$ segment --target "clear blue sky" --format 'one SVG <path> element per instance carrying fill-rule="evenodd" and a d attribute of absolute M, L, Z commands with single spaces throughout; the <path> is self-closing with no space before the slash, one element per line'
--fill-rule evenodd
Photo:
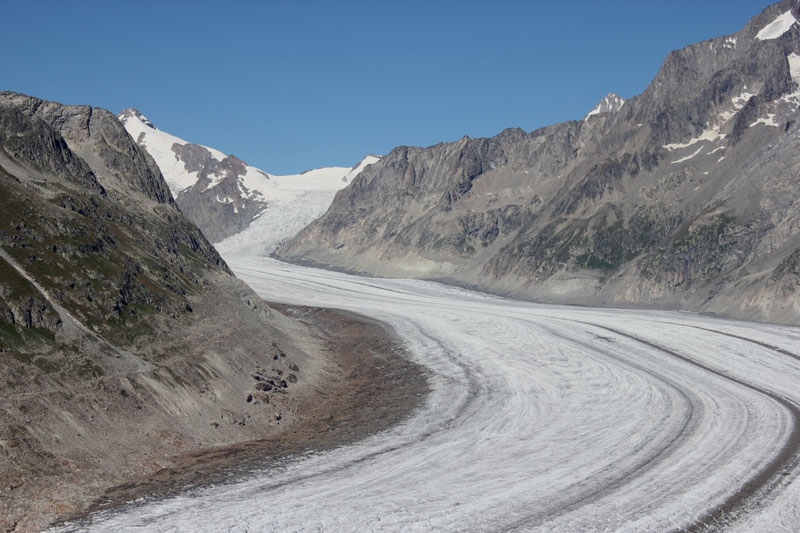
<path fill-rule="evenodd" d="M 627 98 L 643 91 L 671 49 L 736 31 L 771 2 L 751 0 L 589 1 L 389 1 L 161 2 L 104 2 L 5 2 L 0 40 L 4 55 L 0 88 L 70 104 L 90 104 L 117 112 L 130 105 L 138 108 L 161 129 L 186 139 L 231 153 L 271 173 L 290 173 L 327 165 L 350 166 L 369 153 L 386 153 L 401 144 L 423 146 L 470 136 L 491 136 L 512 125 L 529 131 L 553 123 L 582 117 L 609 91 Z"/>

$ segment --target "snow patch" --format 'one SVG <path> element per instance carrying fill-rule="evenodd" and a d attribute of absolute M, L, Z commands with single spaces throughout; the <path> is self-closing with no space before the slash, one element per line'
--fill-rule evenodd
<path fill-rule="evenodd" d="M 754 95 L 748 91 L 745 85 L 743 92 L 732 98 L 728 109 L 718 114 L 716 118 L 707 125 L 707 129 L 703 131 L 700 135 L 684 143 L 673 143 L 662 146 L 670 151 L 686 148 L 699 142 L 707 141 L 714 142 L 725 138 L 726 134 L 721 133 L 721 127 L 731 119 L 749 100 Z"/>
<path fill-rule="evenodd" d="M 779 127 L 779 123 L 775 119 L 776 115 L 773 113 L 767 115 L 767 117 L 760 118 L 754 122 L 747 127 L 752 127 L 761 124 L 768 126 Z"/>
<path fill-rule="evenodd" d="M 224 180 L 227 175 L 227 171 L 220 169 L 209 175 L 210 183 L 207 185 L 206 190 L 212 189 L 218 185 Z"/>
<path fill-rule="evenodd" d="M 778 98 L 777 103 L 783 102 L 795 105 L 800 107 L 800 55 L 793 52 L 786 56 L 789 68 L 790 75 L 795 84 L 794 90 L 790 93 L 783 95 L 779 100 Z"/>
<path fill-rule="evenodd" d="M 677 160 L 672 162 L 672 164 L 675 164 L 683 162 L 693 158 L 697 155 L 702 151 L 703 147 L 701 145 L 695 152 L 690 155 Z"/>
<path fill-rule="evenodd" d="M 800 55 L 793 52 L 787 55 L 787 60 L 789 64 L 790 75 L 795 82 L 800 86 Z"/>
<path fill-rule="evenodd" d="M 788 10 L 758 32 L 755 39 L 762 40 L 772 40 L 780 37 L 790 29 L 797 21 L 790 10 Z"/>
<path fill-rule="evenodd" d="M 714 128 L 708 129 L 703 132 L 697 137 L 691 139 L 685 143 L 675 143 L 662 146 L 670 151 L 678 149 L 686 148 L 699 142 L 706 141 L 712 142 L 726 138 L 725 134 L 720 133 L 718 126 Z"/>

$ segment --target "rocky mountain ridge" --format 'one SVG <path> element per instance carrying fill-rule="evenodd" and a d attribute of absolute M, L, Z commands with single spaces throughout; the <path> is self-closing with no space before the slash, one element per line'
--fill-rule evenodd
<path fill-rule="evenodd" d="M 514 128 L 491 138 L 461 140 L 423 148 L 399 146 L 337 194 L 328 212 L 275 252 L 280 258 L 370 274 L 433 279 L 546 302 L 687 309 L 750 319 L 800 323 L 800 179 L 798 108 L 800 101 L 800 30 L 798 1 L 775 3 L 753 18 L 736 34 L 710 39 L 670 53 L 647 90 L 623 103 L 609 96 L 582 120 L 561 123 L 528 133 Z"/>
<path fill-rule="evenodd" d="M 122 111 L 118 117 L 139 146 L 143 148 L 153 157 L 160 168 L 181 211 L 200 228 L 210 241 L 217 243 L 244 230 L 273 204 L 283 204 L 300 198 L 307 190 L 335 191 L 345 187 L 366 165 L 378 160 L 377 156 L 368 156 L 353 167 L 329 167 L 310 170 L 297 175 L 283 176 L 274 175 L 254 167 L 232 155 L 226 155 L 218 150 L 186 141 L 160 130 L 140 112 L 133 107 Z"/>

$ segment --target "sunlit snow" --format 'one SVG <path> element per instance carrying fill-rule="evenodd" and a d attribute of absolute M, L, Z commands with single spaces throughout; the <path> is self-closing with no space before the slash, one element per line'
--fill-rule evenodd
<path fill-rule="evenodd" d="M 688 160 L 693 158 L 697 155 L 702 151 L 703 147 L 701 146 L 693 153 L 689 155 L 679 159 L 672 162 L 672 164 L 680 163 Z"/>
<path fill-rule="evenodd" d="M 797 22 L 791 10 L 788 10 L 762 29 L 756 34 L 756 39 L 763 40 L 772 40 L 780 37 L 785 33 Z"/>
<path fill-rule="evenodd" d="M 763 125 L 775 127 L 779 127 L 780 125 L 776 120 L 776 114 L 769 114 L 765 117 L 760 117 L 748 126 L 751 127 L 759 125 Z"/>
<path fill-rule="evenodd" d="M 789 64 L 790 71 L 790 75 L 794 81 L 798 84 L 800 84 L 800 55 L 793 52 L 787 55 L 787 60 Z"/>
<path fill-rule="evenodd" d="M 183 162 L 178 159 L 172 148 L 174 144 L 183 145 L 190 144 L 184 140 L 157 129 L 149 123 L 146 118 L 134 115 L 127 118 L 124 122 L 125 128 L 134 140 L 143 144 L 159 166 L 174 196 L 179 192 L 195 184 L 198 178 L 198 172 L 191 172 L 187 171 Z M 216 160 L 222 161 L 226 156 L 221 152 L 212 148 L 205 147 Z"/>
<path fill-rule="evenodd" d="M 698 136 L 684 143 L 676 143 L 664 145 L 663 147 L 671 151 L 679 149 L 686 148 L 699 142 L 706 141 L 713 142 L 725 138 L 725 134 L 720 133 L 718 126 L 704 131 Z"/>

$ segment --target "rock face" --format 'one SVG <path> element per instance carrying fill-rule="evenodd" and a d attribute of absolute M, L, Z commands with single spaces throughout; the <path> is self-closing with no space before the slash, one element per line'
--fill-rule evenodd
<path fill-rule="evenodd" d="M 207 239 L 179 210 L 154 160 L 134 142 L 113 113 L 85 106 L 65 106 L 14 93 L 0 92 L 0 406 L 0 524 L 3 530 L 39 530 L 50 520 L 76 509 L 76 500 L 97 496 L 102 488 L 164 467 L 176 453 L 267 436 L 294 422 L 299 394 L 325 366 L 306 344 L 298 346 L 305 333 L 300 324 L 273 311 L 233 275 Z M 247 403 L 247 395 L 256 393 L 254 375 L 283 376 L 279 393 Z M 280 425 L 273 413 L 281 412 Z"/>
<path fill-rule="evenodd" d="M 176 157 L 185 161 L 187 166 L 198 173 L 198 182 L 177 194 L 177 198 L 182 211 L 188 214 L 193 221 L 197 221 L 198 225 L 212 242 L 217 242 L 246 228 L 252 220 L 266 208 L 268 203 L 262 195 L 254 194 L 239 183 L 240 177 L 247 173 L 247 164 L 233 156 L 228 156 L 221 161 L 214 159 L 206 149 L 196 144 L 188 144 L 181 147 L 175 146 Z"/>
<path fill-rule="evenodd" d="M 491 291 L 549 302 L 703 310 L 748 319 L 800 323 L 800 299 L 797 282 L 797 259 L 800 248 L 800 29 L 798 1 L 786 1 L 768 7 L 734 35 L 711 39 L 671 53 L 645 92 L 624 102 L 610 94 L 584 120 L 560 123 L 528 133 L 510 128 L 493 138 L 460 140 L 424 148 L 398 147 L 337 194 L 329 211 L 276 251 L 279 257 L 372 274 L 437 279 Z"/>
<path fill-rule="evenodd" d="M 340 190 L 355 176 L 361 164 L 351 168 L 334 167 L 312 170 L 297 176 L 273 176 L 244 162 L 236 157 L 202 145 L 193 144 L 159 130 L 140 112 L 132 107 L 119 113 L 119 119 L 140 147 L 153 156 L 162 172 L 181 211 L 200 228 L 208 239 L 216 243 L 244 230 L 273 204 L 284 204 L 303 195 L 297 191 L 316 190 Z"/>

